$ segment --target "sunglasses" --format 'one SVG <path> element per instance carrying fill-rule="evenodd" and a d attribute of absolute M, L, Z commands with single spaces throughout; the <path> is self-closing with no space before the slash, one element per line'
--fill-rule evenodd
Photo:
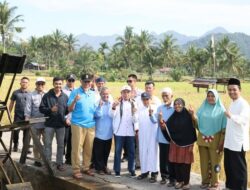
<path fill-rule="evenodd" d="M 73 79 L 68 79 L 68 82 L 75 82 L 75 80 Z"/>
<path fill-rule="evenodd" d="M 131 80 L 127 80 L 127 83 L 132 83 L 134 81 Z"/>
<path fill-rule="evenodd" d="M 85 83 L 90 83 L 92 81 L 82 81 Z"/>
<path fill-rule="evenodd" d="M 39 82 L 35 84 L 39 85 L 45 85 L 45 83 L 41 82 Z"/>

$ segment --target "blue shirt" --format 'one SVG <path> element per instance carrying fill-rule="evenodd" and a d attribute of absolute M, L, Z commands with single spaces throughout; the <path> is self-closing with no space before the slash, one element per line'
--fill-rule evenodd
<path fill-rule="evenodd" d="M 157 116 L 160 112 L 161 110 L 162 112 L 162 117 L 164 121 L 167 121 L 168 119 L 174 112 L 173 104 L 172 103 L 169 107 L 164 104 L 162 104 L 162 105 L 158 107 L 157 112 Z M 169 144 L 169 143 L 163 135 L 161 130 L 160 126 L 158 126 L 157 137 L 158 142 L 160 143 Z"/>
<path fill-rule="evenodd" d="M 95 126 L 95 123 L 94 116 L 97 105 L 96 106 L 95 93 L 89 89 L 86 93 L 82 87 L 79 87 L 71 92 L 68 102 L 68 106 L 70 106 L 74 100 L 78 93 L 79 94 L 81 98 L 76 102 L 74 110 L 72 112 L 71 123 L 80 127 L 87 128 L 91 128 Z"/>
<path fill-rule="evenodd" d="M 99 106 L 97 107 L 95 115 L 96 126 L 95 131 L 95 136 L 100 139 L 104 140 L 108 140 L 112 138 L 113 134 L 112 118 L 109 113 L 109 111 L 111 108 L 111 103 L 109 102 L 104 102 L 102 106 L 101 107 Z"/>

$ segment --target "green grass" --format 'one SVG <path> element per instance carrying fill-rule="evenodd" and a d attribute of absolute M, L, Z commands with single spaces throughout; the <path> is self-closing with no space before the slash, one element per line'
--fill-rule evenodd
<path fill-rule="evenodd" d="M 173 90 L 175 98 L 182 97 L 186 101 L 186 105 L 192 105 L 196 111 L 203 101 L 206 95 L 205 89 L 201 89 L 199 94 L 196 89 L 197 88 L 193 88 L 189 82 L 156 82 L 156 88 L 155 93 L 159 98 L 160 96 L 161 89 L 165 87 L 169 87 Z M 125 85 L 127 83 L 117 82 L 111 82 L 106 84 L 110 88 L 112 96 L 115 98 L 119 97 L 120 91 L 121 86 Z M 242 83 L 242 96 L 250 103 L 250 83 Z M 10 77 L 7 76 L 3 82 L 2 86 L 0 90 L 0 99 L 2 100 L 5 96 L 8 85 L 10 82 Z M 195 146 L 194 152 L 195 156 L 195 162 L 192 167 L 192 170 L 195 172 L 200 173 L 199 160 L 198 148 Z M 219 93 L 222 100 L 227 108 L 230 103 L 230 99 L 226 93 Z M 30 80 L 30 90 L 33 90 L 35 86 L 35 81 L 36 77 L 32 75 L 29 75 Z M 52 88 L 52 77 L 45 77 L 47 82 L 46 87 L 47 90 Z M 19 81 L 22 76 L 18 76 L 13 86 L 13 90 L 19 88 Z M 139 88 L 144 89 L 144 83 L 139 81 L 138 86 Z M 250 163 L 250 154 L 248 152 L 247 157 L 247 162 Z M 7 123 L 7 118 L 5 114 L 4 118 L 3 123 Z M 248 166 L 248 174 L 250 177 L 250 164 Z M 224 172 L 221 172 L 221 179 L 224 179 Z M 219 90 L 223 90 L 223 86 L 219 86 Z M 76 86 L 78 86 L 81 84 L 77 81 Z M 250 182 L 248 184 L 250 187 Z M 222 164 L 223 167 L 223 161 Z"/>

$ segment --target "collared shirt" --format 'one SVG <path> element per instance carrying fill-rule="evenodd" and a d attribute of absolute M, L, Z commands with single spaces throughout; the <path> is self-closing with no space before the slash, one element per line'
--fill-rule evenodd
<path fill-rule="evenodd" d="M 157 112 L 157 118 L 159 114 L 162 110 L 162 119 L 165 121 L 167 121 L 170 116 L 174 113 L 174 110 L 173 103 L 168 107 L 167 105 L 163 104 L 162 105 L 158 107 Z M 160 143 L 169 144 L 169 143 L 163 135 L 161 129 L 160 125 L 159 127 L 158 125 L 157 138 L 158 142 Z"/>
<path fill-rule="evenodd" d="M 46 92 L 40 92 L 40 93 L 36 90 L 35 90 L 31 93 L 30 93 L 27 99 L 24 113 L 25 117 L 33 118 L 37 118 L 44 117 L 44 113 L 43 115 L 39 110 L 39 107 L 42 100 L 42 98 Z M 36 128 L 43 128 L 45 127 L 44 123 L 38 123 L 31 125 Z"/>
<path fill-rule="evenodd" d="M 95 97 L 95 92 L 91 90 L 88 90 L 87 92 L 81 87 L 78 88 L 72 91 L 72 92 L 70 95 L 68 102 L 68 106 L 70 106 L 74 100 L 77 95 L 78 94 L 79 94 L 81 98 L 76 102 L 74 110 L 73 109 L 72 114 L 71 123 L 74 125 L 85 128 L 91 128 L 95 126 L 95 122 L 94 117 L 95 111 L 97 107 L 97 105 Z"/>
<path fill-rule="evenodd" d="M 116 108 L 116 110 L 112 110 L 113 124 L 113 130 L 115 135 L 120 136 L 135 136 L 135 130 L 137 130 L 138 124 L 138 115 L 137 110 L 132 116 L 132 105 L 131 101 L 123 101 L 123 102 L 119 104 Z M 133 103 L 136 109 L 137 107 L 137 106 L 136 102 L 133 102 Z M 122 110 L 122 115 L 121 113 Z M 121 106 L 123 107 L 120 107 Z"/>
<path fill-rule="evenodd" d="M 95 136 L 100 139 L 104 140 L 108 140 L 112 138 L 113 134 L 113 127 L 112 122 L 113 120 L 110 114 L 110 110 L 112 105 L 111 106 L 111 102 L 107 101 L 109 102 L 103 102 L 103 104 L 100 108 L 100 106 L 97 107 L 95 115 L 96 126 L 95 129 Z"/>
<path fill-rule="evenodd" d="M 229 108 L 229 112 L 231 113 L 231 118 L 229 119 L 228 117 L 227 122 L 225 137 L 225 140 L 224 147 L 229 149 L 233 151 L 239 151 L 239 153 L 242 149 L 245 151 L 249 150 L 249 128 L 250 114 L 250 110 L 248 102 L 241 97 L 236 100 L 232 102 Z"/>
<path fill-rule="evenodd" d="M 70 89 L 66 84 L 65 86 L 62 90 L 69 98 L 71 93 L 74 89 L 75 88 L 71 89 Z M 65 116 L 65 117 L 71 120 L 71 113 L 70 113 Z"/>
<path fill-rule="evenodd" d="M 17 89 L 19 90 L 15 90 L 12 94 L 11 99 L 13 101 L 15 101 L 14 120 L 16 121 L 20 121 L 25 119 L 24 116 L 24 111 L 26 106 L 26 102 L 30 93 L 30 92 L 26 90 L 24 91 L 20 89 Z"/>

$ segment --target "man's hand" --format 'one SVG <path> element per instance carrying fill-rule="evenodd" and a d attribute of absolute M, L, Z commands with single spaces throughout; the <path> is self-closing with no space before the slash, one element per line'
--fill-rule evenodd
<path fill-rule="evenodd" d="M 152 110 L 151 106 L 149 106 L 149 116 L 152 116 L 153 112 L 153 108 Z"/>
<path fill-rule="evenodd" d="M 58 106 L 57 105 L 58 104 L 54 105 L 51 109 L 52 112 L 57 112 L 58 110 Z"/>
<path fill-rule="evenodd" d="M 65 121 L 67 126 L 70 126 L 71 124 L 71 122 L 69 118 L 67 118 L 66 121 Z"/>
<path fill-rule="evenodd" d="M 103 103 L 102 98 L 99 103 L 99 107 L 102 107 Z"/>
<path fill-rule="evenodd" d="M 230 119 L 231 118 L 231 114 L 227 109 L 224 113 L 226 117 Z"/>
<path fill-rule="evenodd" d="M 113 101 L 112 108 L 113 110 L 114 108 L 114 111 L 119 104 L 120 104 L 119 101 L 115 101 L 114 103 Z"/>
<path fill-rule="evenodd" d="M 219 155 L 220 154 L 223 152 L 224 148 L 224 141 L 220 143 L 219 143 L 218 147 L 216 151 Z"/>
<path fill-rule="evenodd" d="M 74 99 L 74 102 L 78 102 L 76 101 L 80 100 L 81 96 L 78 94 L 77 94 Z"/>

